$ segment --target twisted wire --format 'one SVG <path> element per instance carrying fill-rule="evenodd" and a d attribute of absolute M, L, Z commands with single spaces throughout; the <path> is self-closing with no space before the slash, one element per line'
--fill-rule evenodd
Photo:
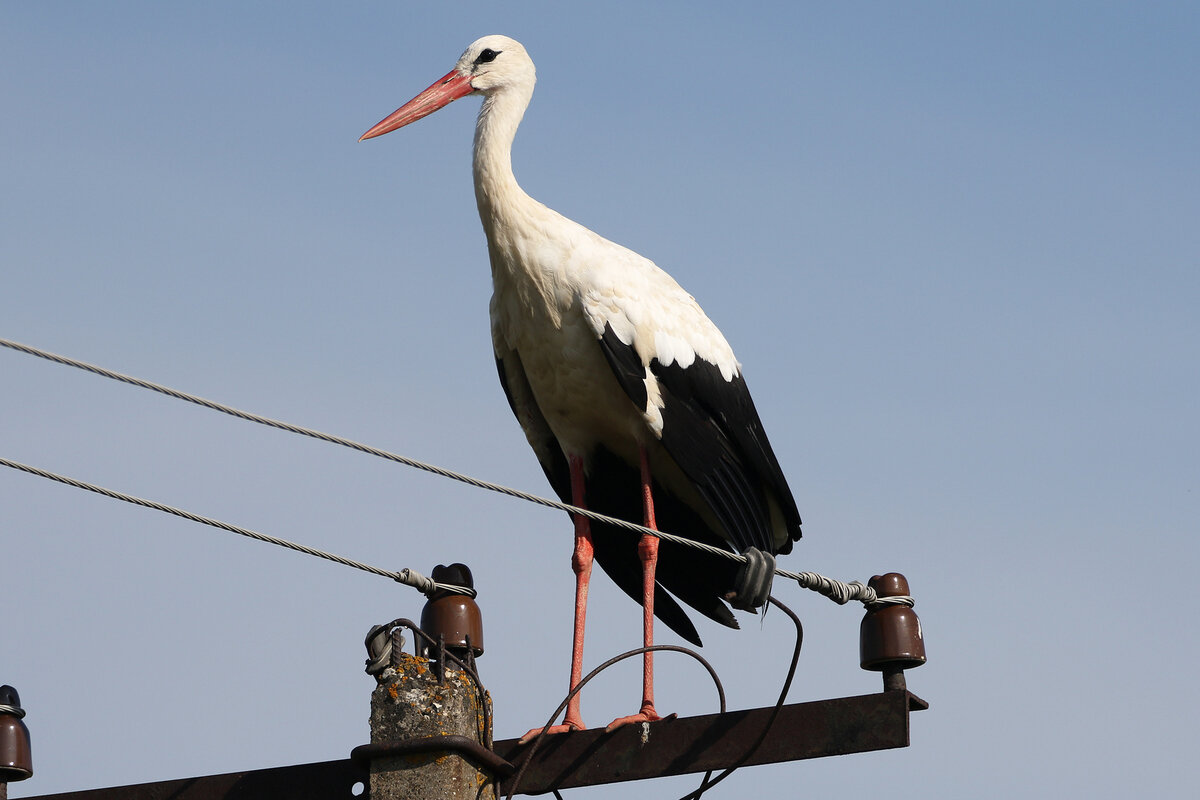
<path fill-rule="evenodd" d="M 196 514 L 164 504 L 105 488 L 0 457 L 1 465 L 120 501 L 170 514 L 184 519 L 313 556 L 394 580 L 417 589 L 428 595 L 438 590 L 474 596 L 475 591 L 466 587 L 438 583 L 414 570 L 389 571 L 345 557 Z"/>
<path fill-rule="evenodd" d="M 560 510 L 637 533 L 649 535 L 741 563 L 746 563 L 746 557 L 736 552 L 530 493 L 484 480 L 332 434 L 322 432 L 239 409 L 178 390 L 8 339 L 0 338 L 0 346 L 190 403 L 240 419 L 337 445 L 479 488 L 554 509 Z M 914 605 L 911 596 L 879 598 L 873 588 L 858 581 L 843 582 L 812 572 L 795 572 L 776 568 L 775 574 L 841 604 L 856 600 L 869 607 L 889 604 Z M 0 460 L 5 465 L 114 498 L 170 513 L 264 541 L 280 544 L 286 541 L 251 532 L 154 503 L 113 492 L 12 462 Z M 395 573 L 353 562 L 347 565 L 392 578 L 427 593 L 434 589 L 432 580 L 411 570 Z M 309 554 L 345 563 L 338 557 L 317 550 Z M 288 543 L 282 545 L 304 552 L 303 546 Z M 440 587 L 468 594 L 462 587 Z M 408 578 L 395 577 L 408 572 Z"/>

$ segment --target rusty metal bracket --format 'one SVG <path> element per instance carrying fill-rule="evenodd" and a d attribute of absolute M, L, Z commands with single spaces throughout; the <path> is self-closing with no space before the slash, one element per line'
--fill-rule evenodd
<path fill-rule="evenodd" d="M 610 733 L 595 729 L 553 735 L 544 741 L 521 777 L 520 794 L 537 794 L 559 789 L 724 769 L 738 762 L 771 718 L 774 708 L 763 708 L 626 726 Z M 929 704 L 904 689 L 864 695 L 783 706 L 763 743 L 744 761 L 746 766 L 904 747 L 909 745 L 909 712 L 927 709 Z M 43 796 L 29 800 L 272 800 L 283 796 L 293 800 L 355 800 L 354 785 L 368 781 L 367 769 L 351 759 Z M 495 742 L 495 755 L 518 767 L 527 748 L 511 739 Z M 507 777 L 499 787 L 507 795 Z"/>
<path fill-rule="evenodd" d="M 351 760 L 366 769 L 373 759 L 413 754 L 453 752 L 464 756 L 501 777 L 506 777 L 515 773 L 516 767 L 474 739 L 460 735 L 445 735 L 405 739 L 393 742 L 373 743 L 355 747 L 351 753 Z"/>

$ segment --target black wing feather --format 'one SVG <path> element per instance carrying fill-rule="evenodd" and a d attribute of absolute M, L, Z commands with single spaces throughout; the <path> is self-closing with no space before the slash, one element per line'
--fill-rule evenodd
<path fill-rule="evenodd" d="M 664 401 L 662 443 L 699 490 L 728 531 L 730 539 L 740 551 L 752 546 L 775 553 L 790 552 L 792 542 L 800 537 L 800 518 L 795 502 L 764 431 L 754 403 L 740 373 L 726 380 L 717 366 L 697 357 L 689 366 L 665 365 L 654 359 L 649 368 L 659 381 Z M 768 491 L 782 512 L 788 536 L 783 542 L 777 541 L 771 525 Z"/>
<path fill-rule="evenodd" d="M 662 444 L 695 486 L 724 527 L 727 539 L 740 551 L 752 546 L 774 553 L 790 553 L 792 541 L 800 537 L 800 517 L 788 485 L 764 431 L 754 403 L 740 373 L 727 382 L 718 367 L 698 357 L 687 367 L 651 360 L 650 371 L 658 381 L 664 402 Z M 608 323 L 600 337 L 600 346 L 618 383 L 638 408 L 644 410 L 647 402 L 646 370 L 634 348 L 620 340 Z M 768 491 L 780 508 L 788 534 L 783 542 L 778 541 L 771 522 Z"/>
<path fill-rule="evenodd" d="M 604 331 L 600 338 L 601 349 L 619 384 L 638 409 L 645 410 L 648 398 L 645 381 L 646 370 L 635 350 L 630 345 L 623 343 L 613 330 L 610 324 L 606 323 Z"/>

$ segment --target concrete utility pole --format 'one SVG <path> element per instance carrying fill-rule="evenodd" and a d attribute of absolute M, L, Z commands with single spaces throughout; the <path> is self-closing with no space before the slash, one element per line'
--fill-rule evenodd
<path fill-rule="evenodd" d="M 495 800 L 497 766 L 511 767 L 493 752 L 490 699 L 480 683 L 474 659 L 483 652 L 482 617 L 472 596 L 440 589 L 433 593 L 423 609 L 419 627 L 406 619 L 373 628 L 368 636 L 368 673 L 375 676 L 378 684 L 372 694 L 370 722 L 371 744 L 355 750 L 354 757 L 369 762 L 369 800 L 409 800 L 413 798 L 437 798 L 447 800 Z M 474 591 L 470 569 L 461 564 L 435 567 L 432 574 L 433 581 Z M 403 652 L 402 628 L 407 628 L 416 638 L 413 656 Z"/>
<path fill-rule="evenodd" d="M 447 800 L 495 800 L 495 786 L 491 775 L 462 753 L 439 748 L 437 738 L 460 737 L 491 747 L 490 714 L 485 714 L 483 704 L 490 700 L 480 697 L 479 689 L 465 672 L 449 668 L 444 671 L 445 680 L 439 680 L 436 662 L 402 653 L 395 668 L 386 672 L 372 695 L 370 726 L 372 744 L 401 750 L 395 755 L 378 755 L 370 761 L 369 800 L 410 800 L 414 798 L 437 798 Z"/>

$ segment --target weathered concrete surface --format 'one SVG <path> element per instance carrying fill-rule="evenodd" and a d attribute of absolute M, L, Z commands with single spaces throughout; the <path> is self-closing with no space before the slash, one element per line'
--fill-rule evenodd
<path fill-rule="evenodd" d="M 466 673 L 450 669 L 446 670 L 444 683 L 439 683 L 435 665 L 426 659 L 402 654 L 396 671 L 386 670 L 372 695 L 370 727 L 372 743 L 384 743 L 431 736 L 450 735 L 468 736 L 491 748 L 491 730 L 484 730 L 485 720 L 478 689 Z M 490 776 L 470 761 L 455 753 L 425 753 L 374 759 L 371 764 L 369 792 L 370 800 L 413 800 L 418 797 L 436 800 L 494 800 L 496 793 Z"/>

